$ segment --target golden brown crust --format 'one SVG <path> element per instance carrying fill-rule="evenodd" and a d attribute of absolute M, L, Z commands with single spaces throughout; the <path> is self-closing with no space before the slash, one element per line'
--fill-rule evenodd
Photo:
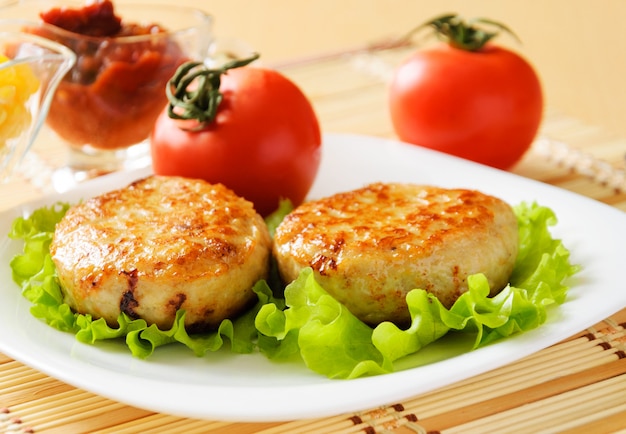
<path fill-rule="evenodd" d="M 176 311 L 181 308 L 187 310 L 186 323 L 190 328 L 199 330 L 215 326 L 224 318 L 234 316 L 254 298 L 251 288 L 257 280 L 266 277 L 271 241 L 263 219 L 255 211 L 251 203 L 239 197 L 222 185 L 211 185 L 203 181 L 172 177 L 153 176 L 136 182 L 125 188 L 109 192 L 71 208 L 56 228 L 50 251 L 66 294 L 66 301 L 77 311 L 105 318 L 109 324 L 115 324 L 120 311 L 163 327 L 170 327 Z"/>
<path fill-rule="evenodd" d="M 468 275 L 482 272 L 486 274 L 495 293 L 507 284 L 517 253 L 517 220 L 510 206 L 499 199 L 471 190 L 442 188 L 427 186 L 376 183 L 365 187 L 303 204 L 286 217 L 276 231 L 274 249 L 281 275 L 287 282 L 295 279 L 302 267 L 312 267 L 321 283 L 330 293 L 364 321 L 373 324 L 386 320 L 405 324 L 408 320 L 405 298 L 410 289 L 421 288 L 433 293 L 448 307 L 467 289 L 466 280 Z"/>

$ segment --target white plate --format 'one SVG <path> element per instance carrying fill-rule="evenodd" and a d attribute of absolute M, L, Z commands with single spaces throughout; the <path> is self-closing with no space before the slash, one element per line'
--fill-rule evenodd
<path fill-rule="evenodd" d="M 558 308 L 550 310 L 548 321 L 539 328 L 472 352 L 443 357 L 436 345 L 424 352 L 426 358 L 433 357 L 431 363 L 387 375 L 351 380 L 329 380 L 309 371 L 300 363 L 274 363 L 259 355 L 234 355 L 224 350 L 199 359 L 182 346 L 161 347 L 146 362 L 133 358 L 123 344 L 109 341 L 92 346 L 78 343 L 71 334 L 60 332 L 33 318 L 29 313 L 29 305 L 11 279 L 9 260 L 19 250 L 19 243 L 8 240 L 6 236 L 15 217 L 59 199 L 73 201 L 123 185 L 148 172 L 111 175 L 83 185 L 77 190 L 13 209 L 0 215 L 0 351 L 53 377 L 103 396 L 149 410 L 196 418 L 247 421 L 270 421 L 321 417 L 394 403 L 510 363 L 568 337 L 602 320 L 626 306 L 623 276 L 623 256 L 626 243 L 626 214 L 600 203 L 551 186 L 440 154 L 389 140 L 347 135 L 325 135 L 322 169 L 310 195 L 315 197 L 358 187 L 373 181 L 406 181 L 450 187 L 470 187 L 498 196 L 513 204 L 523 201 L 536 201 L 553 209 L 560 220 L 553 232 L 571 251 L 571 260 L 584 268 L 572 281 L 568 300 Z"/>

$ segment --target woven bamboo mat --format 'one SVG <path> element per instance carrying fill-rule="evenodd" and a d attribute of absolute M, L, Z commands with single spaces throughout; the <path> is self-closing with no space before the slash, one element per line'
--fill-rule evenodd
<path fill-rule="evenodd" d="M 517 362 L 432 392 L 388 406 L 328 418 L 275 423 L 237 423 L 187 419 L 138 409 L 103 398 L 60 382 L 0 354 L 0 433 L 248 433 L 401 433 L 533 433 L 548 432 L 577 433 L 626 432 L 626 314 L 625 310 L 562 342 Z M 362 50 L 279 67 L 300 85 L 313 101 L 325 131 L 367 134 L 382 137 L 394 137 L 386 111 L 386 84 L 393 67 L 406 56 L 408 48 Z M 539 137 L 523 160 L 514 168 L 513 172 L 576 192 L 626 211 L 626 140 L 548 109 Z M 63 150 L 44 136 L 33 150 L 18 177 L 0 189 L 0 210 L 39 197 L 50 189 L 49 174 L 63 163 Z"/>

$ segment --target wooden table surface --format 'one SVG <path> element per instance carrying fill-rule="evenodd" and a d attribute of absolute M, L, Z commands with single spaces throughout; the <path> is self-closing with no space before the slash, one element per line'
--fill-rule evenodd
<path fill-rule="evenodd" d="M 186 419 L 127 406 L 70 386 L 0 354 L 0 432 L 25 433 L 155 433 L 170 432 L 193 433 L 239 433 L 334 432 L 341 433 L 512 432 L 521 433 L 554 432 L 589 433 L 626 431 L 626 309 L 564 341 L 512 364 L 429 393 L 387 406 L 319 419 L 269 423 L 242 423 Z M 381 137 L 394 137 L 386 109 L 386 85 L 393 67 L 406 55 L 406 47 L 382 50 L 361 50 L 295 64 L 275 65 L 302 87 L 314 104 L 325 132 L 359 133 Z M 608 133 L 601 128 L 562 116 L 548 109 L 539 136 L 530 151 L 512 172 L 575 192 L 626 212 L 625 139 Z M 43 132 L 16 178 L 0 187 L 0 211 L 50 193 L 49 173 L 63 164 L 64 150 Z"/>

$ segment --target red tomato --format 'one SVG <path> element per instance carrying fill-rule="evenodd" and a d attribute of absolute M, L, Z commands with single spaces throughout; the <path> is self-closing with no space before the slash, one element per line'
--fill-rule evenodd
<path fill-rule="evenodd" d="M 541 86 L 535 71 L 522 57 L 507 49 L 493 45 L 487 45 L 476 51 L 468 51 L 443 44 L 434 48 L 417 51 L 396 70 L 390 89 L 390 113 L 394 129 L 401 140 L 437 150 L 502 169 L 508 169 L 519 160 L 530 146 L 536 134 L 542 117 L 543 101 Z"/>
<path fill-rule="evenodd" d="M 318 121 L 310 102 L 296 85 L 277 71 L 248 66 L 230 70 L 221 77 L 220 91 L 223 97 L 214 120 L 198 131 L 191 131 L 179 128 L 187 121 L 172 120 L 165 110 L 158 119 L 151 136 L 153 168 L 156 174 L 200 178 L 212 183 L 222 183 L 253 203 L 260 214 L 265 216 L 277 209 L 280 199 L 290 199 L 294 206 L 301 203 L 310 189 L 318 170 L 321 154 L 321 135 Z"/>

